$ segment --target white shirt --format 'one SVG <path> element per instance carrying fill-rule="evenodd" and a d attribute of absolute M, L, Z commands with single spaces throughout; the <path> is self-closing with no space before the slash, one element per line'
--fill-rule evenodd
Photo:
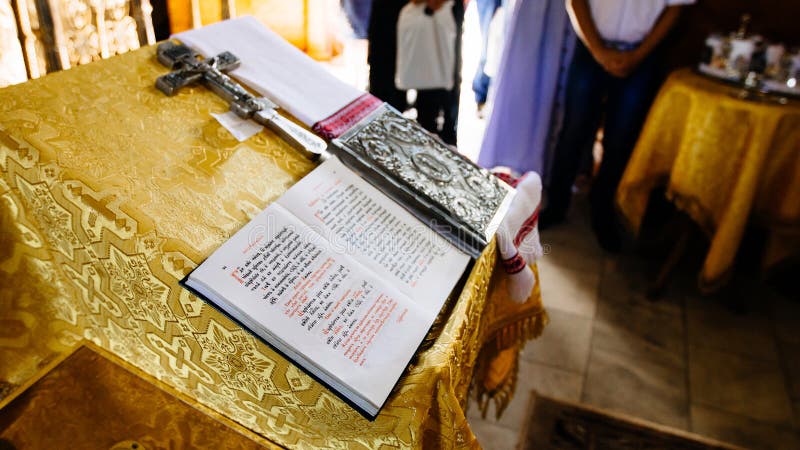
<path fill-rule="evenodd" d="M 600 35 L 604 40 L 629 43 L 637 43 L 643 40 L 649 33 L 663 11 L 667 6 L 693 3 L 697 0 L 588 0 L 594 22 Z"/>

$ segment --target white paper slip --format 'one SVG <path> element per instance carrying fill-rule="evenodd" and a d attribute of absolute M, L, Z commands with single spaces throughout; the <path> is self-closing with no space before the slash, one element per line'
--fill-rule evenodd
<path fill-rule="evenodd" d="M 243 142 L 256 134 L 263 129 L 263 126 L 257 123 L 252 120 L 244 119 L 238 116 L 233 111 L 229 111 L 221 114 L 211 113 L 214 118 L 236 138 L 239 142 Z"/>

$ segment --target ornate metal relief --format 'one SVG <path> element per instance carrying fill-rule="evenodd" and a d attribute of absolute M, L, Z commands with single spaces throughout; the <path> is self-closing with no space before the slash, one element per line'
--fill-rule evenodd
<path fill-rule="evenodd" d="M 386 176 L 397 178 L 416 195 L 437 206 L 481 236 L 486 237 L 501 208 L 509 194 L 509 189 L 486 170 L 477 166 L 430 134 L 414 121 L 406 119 L 396 111 L 384 106 L 355 128 L 336 141 L 347 150 L 353 153 L 370 167 Z"/>

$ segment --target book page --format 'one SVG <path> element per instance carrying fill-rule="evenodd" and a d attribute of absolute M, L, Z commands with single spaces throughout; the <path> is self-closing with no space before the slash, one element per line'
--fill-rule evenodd
<path fill-rule="evenodd" d="M 432 315 L 431 320 L 435 318 L 450 292 L 462 274 L 470 258 L 437 234 L 433 230 L 349 169 L 336 158 L 330 158 L 285 193 L 278 202 L 331 243 L 336 252 L 353 256 L 383 278 L 390 281 Z"/>
<path fill-rule="evenodd" d="M 282 349 L 288 349 L 345 384 L 377 406 L 381 405 L 427 332 L 432 320 L 402 293 L 347 256 L 333 249 L 330 244 L 277 204 L 273 204 L 239 231 L 189 276 L 188 284 L 210 298 L 216 304 L 255 332 Z M 308 369 L 307 362 L 296 361 Z"/>

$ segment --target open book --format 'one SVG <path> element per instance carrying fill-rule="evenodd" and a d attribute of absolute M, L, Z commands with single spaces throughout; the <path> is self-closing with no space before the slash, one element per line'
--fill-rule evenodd
<path fill-rule="evenodd" d="M 322 382 L 368 417 L 375 417 L 428 331 L 453 288 L 464 272 L 470 258 L 334 158 L 330 158 L 292 187 L 227 241 L 185 279 L 185 285 L 212 303 Z"/>

